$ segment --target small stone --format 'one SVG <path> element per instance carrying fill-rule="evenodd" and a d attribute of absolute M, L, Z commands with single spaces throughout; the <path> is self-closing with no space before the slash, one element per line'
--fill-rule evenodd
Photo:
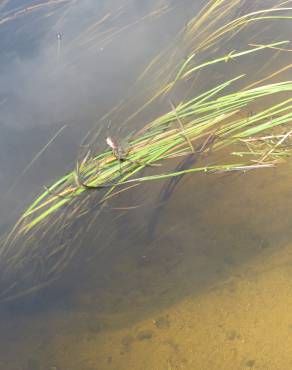
<path fill-rule="evenodd" d="M 254 367 L 255 363 L 255 360 L 251 359 L 246 361 L 246 366 L 250 368 Z"/>
<path fill-rule="evenodd" d="M 227 340 L 234 341 L 232 340 L 240 339 L 240 335 L 234 330 L 231 330 L 227 335 Z"/>
<path fill-rule="evenodd" d="M 146 331 L 141 331 L 137 334 L 137 338 L 141 341 L 146 340 L 150 340 L 153 336 L 153 332 L 150 330 L 144 330 Z"/>
<path fill-rule="evenodd" d="M 150 264 L 151 260 L 152 259 L 148 256 L 146 255 L 140 255 L 137 259 L 137 263 L 138 267 L 143 267 L 149 264 Z"/>

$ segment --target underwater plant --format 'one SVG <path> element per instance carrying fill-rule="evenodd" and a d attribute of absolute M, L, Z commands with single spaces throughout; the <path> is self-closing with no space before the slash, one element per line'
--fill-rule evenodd
<path fill-rule="evenodd" d="M 147 181 L 162 181 L 192 173 L 204 173 L 213 174 L 225 172 L 254 170 L 273 167 L 282 162 L 291 155 L 292 83 L 286 75 L 292 65 L 288 63 L 280 64 L 280 56 L 291 52 L 288 39 L 270 40 L 266 27 L 272 27 L 273 22 L 292 21 L 292 8 L 286 6 L 288 2 L 274 1 L 269 8 L 263 7 L 262 1 L 255 1 L 251 11 L 244 0 L 216 0 L 210 2 L 195 16 L 187 24 L 176 37 L 172 44 L 151 61 L 137 79 L 136 86 L 141 86 L 142 96 L 129 96 L 122 104 L 116 107 L 97 123 L 97 129 L 87 134 L 88 144 L 84 153 L 77 159 L 75 168 L 45 189 L 23 213 L 9 234 L 3 240 L 0 251 L 1 278 L 0 285 L 0 300 L 9 300 L 36 291 L 59 278 L 76 252 L 76 248 L 72 248 L 72 242 L 87 231 L 90 225 L 82 225 L 82 218 L 95 209 L 94 221 L 110 199 Z M 113 116 L 115 120 L 138 103 L 139 107 L 122 122 L 115 122 L 118 126 L 131 128 L 126 149 L 114 136 L 108 135 L 104 141 L 104 151 L 91 150 L 104 122 L 107 127 Z M 158 106 L 162 113 L 147 122 L 141 127 L 137 122 L 150 111 L 155 111 Z M 264 52 L 266 64 L 254 67 L 254 73 L 250 74 L 250 67 L 245 71 L 246 62 L 255 63 Z M 210 153 L 224 153 L 218 161 L 207 164 L 199 162 Z M 175 159 L 188 164 L 166 171 L 165 163 Z M 47 248 L 41 247 L 45 239 Z M 31 263 L 29 271 L 24 268 Z M 245 61 L 244 65 L 238 64 L 241 60 Z"/>

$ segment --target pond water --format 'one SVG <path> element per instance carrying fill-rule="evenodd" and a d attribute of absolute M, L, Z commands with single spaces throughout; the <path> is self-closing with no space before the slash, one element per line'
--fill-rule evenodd
<path fill-rule="evenodd" d="M 163 182 L 155 182 L 126 193 L 116 199 L 97 221 L 84 240 L 81 250 L 61 278 L 37 294 L 0 304 L 0 370 L 193 370 L 292 369 L 291 347 L 292 343 L 292 275 L 291 182 L 292 164 L 290 160 L 276 168 L 244 173 L 185 175 L 161 209 L 156 208 Z M 93 126 L 103 123 L 103 131 L 95 143 L 103 149 L 108 127 L 101 118 L 123 99 L 138 95 L 141 86 L 132 85 L 152 58 L 163 49 L 172 46 L 175 35 L 202 7 L 203 1 L 143 1 L 88 0 L 81 2 L 69 0 L 47 2 L 2 0 L 0 4 L 0 110 L 0 227 L 3 234 L 9 230 L 20 214 L 42 190 L 42 186 L 51 183 L 74 166 L 82 139 Z M 119 122 L 124 122 L 135 108 L 129 105 L 118 116 L 113 115 L 113 130 L 118 136 L 157 115 L 156 110 L 141 116 L 139 123 L 131 121 L 119 130 Z M 214 71 L 214 80 L 204 81 L 206 86 L 231 74 L 227 66 Z M 270 31 L 275 40 L 288 38 L 290 26 L 286 24 L 276 36 Z M 254 65 L 245 65 L 253 80 Z M 256 57 L 254 63 L 264 63 L 264 57 Z M 235 74 L 242 66 L 238 64 L 233 66 Z M 215 161 L 215 152 L 206 161 Z M 139 98 L 132 106 L 141 104 Z M 172 169 L 178 162 L 168 164 Z"/>

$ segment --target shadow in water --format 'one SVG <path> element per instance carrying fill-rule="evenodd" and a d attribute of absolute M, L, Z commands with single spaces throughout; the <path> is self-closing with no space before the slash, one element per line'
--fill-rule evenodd
<path fill-rule="evenodd" d="M 249 273 L 249 262 L 262 256 L 275 253 L 281 246 L 288 243 L 291 233 L 287 217 L 292 207 L 292 202 L 288 198 L 289 191 L 287 169 L 282 168 L 275 170 L 265 170 L 260 173 L 250 173 L 243 175 L 199 175 L 186 178 L 174 194 L 161 215 L 155 239 L 149 243 L 147 223 L 151 221 L 153 209 L 151 204 L 125 213 L 118 210 L 105 210 L 104 216 L 98 219 L 90 233 L 83 241 L 79 252 L 69 269 L 63 277 L 47 289 L 35 296 L 7 304 L 5 309 L 11 317 L 33 319 L 36 315 L 49 317 L 52 322 L 67 313 L 75 323 L 65 321 L 63 325 L 77 328 L 84 325 L 75 321 L 75 315 L 85 316 L 85 321 L 97 322 L 101 330 L 113 330 L 127 326 L 190 296 L 195 297 L 221 285 L 230 283 L 235 284 L 243 276 Z M 119 197 L 117 207 L 129 205 L 141 198 L 159 192 L 159 184 L 153 184 L 137 191 L 135 195 Z M 86 323 L 84 330 L 89 330 Z"/>

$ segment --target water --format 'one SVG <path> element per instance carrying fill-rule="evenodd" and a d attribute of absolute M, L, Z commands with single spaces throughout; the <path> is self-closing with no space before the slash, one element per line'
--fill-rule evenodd
<path fill-rule="evenodd" d="M 163 209 L 151 236 L 147 227 L 154 214 L 161 183 L 148 184 L 117 199 L 110 205 L 118 209 L 106 209 L 103 218 L 99 218 L 84 243 L 83 248 L 64 276 L 39 294 L 1 306 L 0 325 L 0 370 L 113 370 L 133 369 L 137 370 L 226 369 L 290 369 L 292 361 L 290 353 L 291 343 L 291 237 L 290 216 L 292 205 L 290 194 L 291 166 L 289 162 L 275 169 L 243 174 L 185 176 Z M 57 9 L 54 16 L 38 23 L 39 15 L 32 14 L 34 34 L 23 18 L 3 26 L 1 35 L 4 45 L 1 79 L 3 83 L 0 93 L 3 99 L 0 132 L 1 136 L 0 185 L 2 190 L 0 221 L 3 231 L 11 225 L 21 210 L 38 194 L 43 184 L 48 184 L 74 165 L 77 151 L 82 138 L 96 121 L 119 101 L 149 59 L 171 41 L 172 37 L 188 18 L 183 10 L 178 17 L 171 12 L 159 23 L 146 23 L 109 44 L 90 44 L 86 31 L 97 15 L 116 11 L 117 2 L 100 2 L 96 8 L 88 0 L 84 7 L 72 6 Z M 118 17 L 102 31 L 115 27 L 121 28 L 130 20 L 134 22 L 152 9 L 154 3 L 145 1 L 141 5 L 134 1 L 126 8 L 127 19 Z M 66 128 L 28 171 L 22 175 L 22 170 L 64 123 Z M 15 27 L 19 30 L 12 43 L 8 37 Z M 97 145 L 106 146 L 102 134 Z M 216 71 L 218 81 L 225 68 Z M 140 208 L 125 210 L 129 206 L 140 204 Z M 14 7 L 20 5 L 10 1 L 7 6 Z M 130 112 L 122 112 L 121 121 Z M 185 6 L 194 6 L 194 2 L 186 2 Z M 158 38 L 157 29 L 164 30 Z M 213 162 L 211 156 L 204 160 Z"/>

